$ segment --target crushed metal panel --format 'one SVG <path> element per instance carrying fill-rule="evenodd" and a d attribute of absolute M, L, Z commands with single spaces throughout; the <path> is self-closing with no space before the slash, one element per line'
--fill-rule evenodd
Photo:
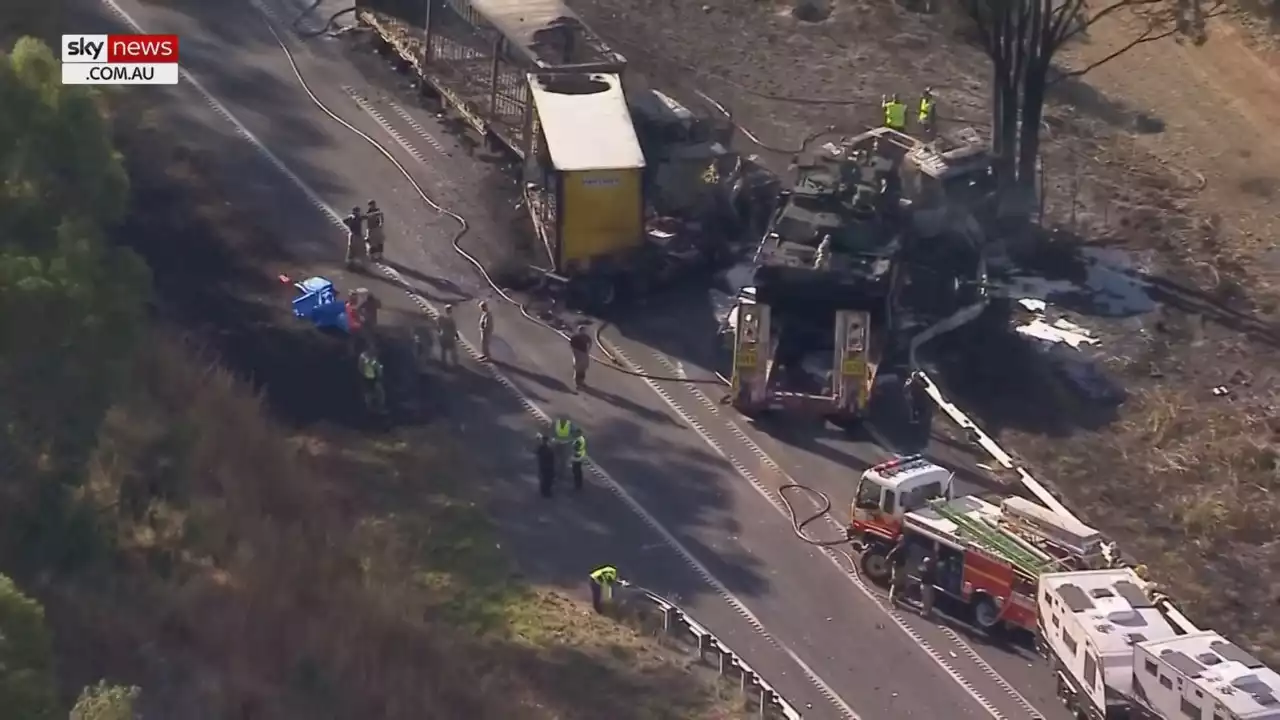
<path fill-rule="evenodd" d="M 615 51 L 560 0 L 469 0 L 470 5 L 481 14 L 528 60 L 540 67 L 551 68 L 559 66 L 592 64 L 613 65 L 620 71 L 627 60 Z"/>
<path fill-rule="evenodd" d="M 554 167 L 563 172 L 596 170 L 636 169 L 645 167 L 645 162 L 618 74 L 598 74 L 566 76 L 548 74 L 529 74 L 528 79 L 539 121 Z"/>

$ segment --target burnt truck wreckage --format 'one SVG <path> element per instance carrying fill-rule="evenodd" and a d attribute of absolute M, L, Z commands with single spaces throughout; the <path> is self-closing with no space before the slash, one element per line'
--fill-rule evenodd
<path fill-rule="evenodd" d="M 894 130 L 879 128 L 851 138 L 819 136 L 794 161 L 788 188 L 780 193 L 777 210 L 757 249 L 748 282 L 721 323 L 731 388 L 726 401 L 749 418 L 773 411 L 804 413 L 847 427 L 866 416 L 878 376 L 889 370 L 901 377 L 916 369 L 915 352 L 923 343 L 981 317 L 988 309 L 987 263 L 1000 250 L 981 229 L 994 212 L 995 185 L 990 154 L 976 132 L 968 129 L 924 143 Z"/>
<path fill-rule="evenodd" d="M 422 93 L 437 96 L 495 148 L 503 148 L 517 158 L 522 200 L 537 237 L 535 254 L 544 259 L 525 258 L 529 267 L 503 279 L 513 285 L 538 285 L 565 294 L 580 307 L 609 306 L 619 295 L 641 293 L 687 272 L 716 265 L 740 234 L 744 168 L 742 159 L 730 149 L 733 126 L 701 117 L 669 97 L 641 85 L 639 77 L 624 80 L 627 63 L 559 0 L 359 0 L 355 11 L 360 25 L 373 30 L 379 50 L 397 57 L 402 70 L 413 74 Z"/>

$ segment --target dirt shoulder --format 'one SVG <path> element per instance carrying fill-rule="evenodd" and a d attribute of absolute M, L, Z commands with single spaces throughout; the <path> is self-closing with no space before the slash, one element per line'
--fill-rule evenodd
<path fill-rule="evenodd" d="M 277 241 L 231 203 L 216 169 L 217 138 L 197 138 L 154 96 L 141 91 L 113 96 L 111 104 L 133 182 L 133 213 L 119 237 L 149 260 L 157 279 L 156 326 L 136 363 L 132 390 L 104 426 L 85 498 L 103 510 L 106 560 L 88 574 L 52 582 L 40 590 L 59 643 L 61 682 L 75 688 L 104 676 L 142 687 L 149 717 L 510 718 L 726 718 L 740 716 L 737 701 L 694 667 L 687 654 L 656 642 L 650 630 L 601 617 L 563 590 L 529 585 L 502 543 L 486 503 L 486 472 L 472 463 L 449 424 L 415 418 L 393 431 L 363 424 L 353 369 L 341 342 L 303 326 L 288 313 L 289 290 L 275 276 L 327 272 L 283 257 Z M 391 307 L 386 331 L 393 339 L 410 316 Z M 401 384 L 402 395 L 416 395 L 427 388 Z"/>
<path fill-rule="evenodd" d="M 1280 637 L 1268 630 L 1280 623 L 1280 585 L 1270 569 L 1280 567 L 1280 505 L 1271 497 L 1277 485 L 1275 387 L 1278 332 L 1267 315 L 1275 313 L 1278 259 L 1272 247 L 1277 149 L 1265 121 L 1280 115 L 1273 56 L 1243 47 L 1233 26 L 1215 20 L 1209 43 L 1199 48 L 1166 42 L 1148 44 L 1085 78 L 1057 86 L 1048 113 L 1044 162 L 1047 220 L 1063 231 L 1029 269 L 1072 287 L 1062 295 L 1100 294 L 1081 249 L 1124 260 L 1111 274 L 1128 276 L 1129 289 L 1144 297 L 1141 310 L 1102 310 L 1099 303 L 1067 302 L 1049 311 L 1091 327 L 1101 341 L 1068 358 L 1117 390 L 1104 402 L 1085 397 L 1065 369 L 1016 336 L 997 347 L 969 348 L 947 375 L 948 386 L 993 434 L 1063 492 L 1075 507 L 1149 565 L 1195 619 L 1280 660 Z M 952 16 L 914 14 L 898 3 L 838 2 L 828 18 L 815 24 L 794 19 L 789 3 L 712 0 L 636 4 L 633 0 L 571 0 L 570 5 L 630 58 L 633 68 L 656 84 L 709 94 L 776 151 L 758 151 L 777 166 L 808 132 L 828 126 L 855 131 L 876 122 L 881 94 L 935 88 L 946 125 L 985 126 L 987 65 L 979 53 L 961 41 L 964 25 Z M 1066 60 L 1078 64 L 1115 46 L 1132 31 L 1125 20 L 1100 25 Z"/>

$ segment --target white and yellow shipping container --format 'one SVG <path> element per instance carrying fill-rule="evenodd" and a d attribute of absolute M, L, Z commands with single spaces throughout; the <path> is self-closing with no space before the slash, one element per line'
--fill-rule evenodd
<path fill-rule="evenodd" d="M 588 75 L 565 76 L 529 74 L 528 79 L 535 110 L 534 117 L 536 152 L 530 153 L 544 165 L 546 189 L 552 196 L 555 212 L 549 213 L 540 229 L 557 272 L 571 266 L 584 271 L 604 261 L 622 258 L 639 249 L 643 241 L 645 203 L 643 181 L 645 162 L 618 74 L 596 73 Z"/>

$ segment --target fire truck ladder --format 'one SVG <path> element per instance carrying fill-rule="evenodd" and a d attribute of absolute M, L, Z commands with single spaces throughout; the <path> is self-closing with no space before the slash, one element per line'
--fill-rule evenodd
<path fill-rule="evenodd" d="M 930 503 L 931 507 L 942 517 L 954 523 L 963 535 L 967 535 L 985 547 L 998 554 L 1023 573 L 1035 579 L 1049 567 L 1054 559 L 1015 535 L 982 520 L 973 518 L 952 508 L 942 499 Z"/>

